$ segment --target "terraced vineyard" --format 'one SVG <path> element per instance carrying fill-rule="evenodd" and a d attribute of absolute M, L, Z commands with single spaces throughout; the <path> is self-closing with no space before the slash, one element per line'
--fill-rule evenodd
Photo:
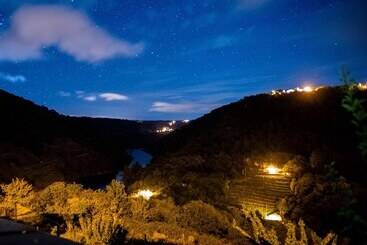
<path fill-rule="evenodd" d="M 274 174 L 269 174 L 264 172 L 263 169 L 252 169 L 245 174 L 244 177 L 233 180 L 230 184 L 229 201 L 232 205 L 239 206 L 245 205 L 246 207 L 259 210 L 263 215 L 268 214 L 274 211 L 277 201 L 283 197 L 287 196 L 290 192 L 290 186 L 291 176 L 282 173 Z"/>

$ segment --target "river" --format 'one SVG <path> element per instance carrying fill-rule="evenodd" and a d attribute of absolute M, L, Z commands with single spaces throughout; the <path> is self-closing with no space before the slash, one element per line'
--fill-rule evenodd
<path fill-rule="evenodd" d="M 115 173 L 107 174 L 83 178 L 78 182 L 80 183 L 85 187 L 95 189 L 103 189 L 114 179 L 121 181 L 123 181 L 124 177 L 124 174 L 122 169 L 120 170 L 119 170 Z M 140 148 L 137 148 L 128 150 L 128 151 L 132 159 L 130 165 L 135 164 L 137 164 L 144 168 L 145 167 L 150 164 L 152 159 L 152 155 L 144 150 Z"/>

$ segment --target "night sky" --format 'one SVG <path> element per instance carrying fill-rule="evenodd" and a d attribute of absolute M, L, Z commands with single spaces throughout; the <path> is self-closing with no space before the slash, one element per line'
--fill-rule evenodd
<path fill-rule="evenodd" d="M 138 119 L 191 119 L 202 115 L 217 107 L 237 100 L 247 95 L 270 91 L 274 89 L 308 85 L 340 84 L 338 72 L 341 65 L 346 64 L 358 80 L 367 80 L 367 2 L 348 0 L 187 0 L 45 0 L 0 0 L 0 88 L 68 115 Z"/>

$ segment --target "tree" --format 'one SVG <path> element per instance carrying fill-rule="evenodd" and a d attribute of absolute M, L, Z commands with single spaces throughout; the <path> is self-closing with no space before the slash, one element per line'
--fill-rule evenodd
<path fill-rule="evenodd" d="M 130 209 L 130 205 L 129 205 L 127 193 L 125 191 L 125 185 L 121 182 L 116 180 L 112 180 L 112 181 L 106 188 L 106 195 L 109 202 L 110 207 L 110 211 L 111 211 L 120 215 L 128 214 Z"/>
<path fill-rule="evenodd" d="M 35 196 L 32 185 L 23 179 L 16 178 L 15 177 L 10 184 L 0 186 L 5 196 L 3 200 L 3 206 L 7 209 L 13 211 L 14 213 L 15 219 L 17 216 L 17 205 L 20 205 L 29 207 L 31 204 Z"/>
<path fill-rule="evenodd" d="M 352 77 L 351 79 L 350 72 L 344 67 L 342 67 L 341 76 L 341 81 L 344 82 L 346 90 L 345 95 L 342 101 L 342 105 L 347 111 L 351 113 L 352 117 L 353 117 L 352 122 L 356 128 L 356 133 L 360 140 L 359 144 L 359 148 L 361 152 L 363 157 L 366 158 L 367 156 L 367 112 L 364 106 L 365 100 L 358 98 L 357 93 L 358 89 L 358 85 Z"/>

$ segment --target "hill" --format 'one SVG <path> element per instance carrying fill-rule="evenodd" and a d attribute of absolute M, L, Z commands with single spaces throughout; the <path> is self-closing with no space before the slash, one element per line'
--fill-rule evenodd
<path fill-rule="evenodd" d="M 0 182 L 8 182 L 14 177 L 23 177 L 32 182 L 35 186 L 42 187 L 58 180 L 74 181 L 82 177 L 110 173 L 122 168 L 131 162 L 126 149 L 139 147 L 150 148 L 158 138 L 153 132 L 157 126 L 164 122 L 142 122 L 114 119 L 75 117 L 61 115 L 43 106 L 38 106 L 32 102 L 0 90 L 0 110 L 1 116 L 0 139 Z"/>
<path fill-rule="evenodd" d="M 340 105 L 343 97 L 343 89 L 339 87 L 332 88 L 326 87 L 310 93 L 301 92 L 279 95 L 262 94 L 247 97 L 237 102 L 219 108 L 167 136 L 162 140 L 159 157 L 156 162 L 168 156 L 200 156 L 207 170 L 214 171 L 221 167 L 228 176 L 236 173 L 230 173 L 243 165 L 246 158 L 253 157 L 267 158 L 273 153 L 284 153 L 302 156 L 308 158 L 314 154 L 322 154 L 326 161 L 336 161 L 342 173 L 356 180 L 364 180 L 364 173 L 357 170 L 362 161 L 357 146 L 357 140 L 354 127 L 351 121 L 351 115 Z M 215 157 L 222 154 L 230 158 L 225 164 L 216 164 Z M 367 98 L 367 93 L 361 92 L 360 97 Z"/>
<path fill-rule="evenodd" d="M 265 210 L 263 216 L 275 212 L 297 222 L 302 217 L 308 225 L 323 233 L 331 229 L 343 233 L 346 224 L 352 223 L 346 218 L 339 215 L 352 207 L 366 218 L 365 208 L 367 197 L 365 171 L 365 163 L 357 146 L 358 140 L 351 116 L 341 105 L 345 92 L 342 87 L 324 87 L 311 92 L 305 91 L 287 93 L 261 94 L 247 97 L 237 102 L 219 108 L 168 135 L 161 140 L 159 152 L 149 167 L 140 173 L 140 177 L 130 188 L 141 186 L 149 186 L 153 188 L 162 189 L 178 203 L 183 204 L 193 200 L 201 200 L 222 209 L 235 205 Z M 366 91 L 358 90 L 357 96 L 363 99 L 367 99 Z M 350 202 L 358 199 L 358 205 Z"/>

